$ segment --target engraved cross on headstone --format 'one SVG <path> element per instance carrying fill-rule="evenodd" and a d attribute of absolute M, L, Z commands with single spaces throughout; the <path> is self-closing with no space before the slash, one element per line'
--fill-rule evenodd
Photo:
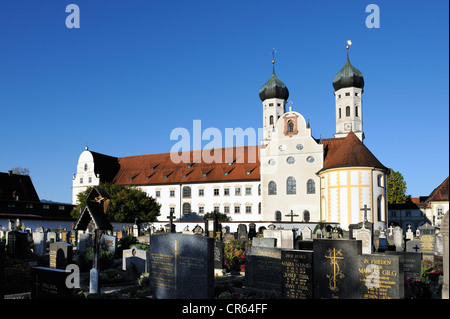
<path fill-rule="evenodd" d="M 291 210 L 291 213 L 284 216 L 289 217 L 291 218 L 291 222 L 293 222 L 293 217 L 297 217 L 300 215 L 293 214 L 293 210 Z"/>

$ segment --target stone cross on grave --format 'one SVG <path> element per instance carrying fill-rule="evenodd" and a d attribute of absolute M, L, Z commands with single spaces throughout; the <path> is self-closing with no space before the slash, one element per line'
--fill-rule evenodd
<path fill-rule="evenodd" d="M 170 223 L 170 231 L 168 232 L 172 233 L 173 231 L 173 221 L 176 217 L 175 218 L 174 213 L 175 212 L 171 211 L 169 216 L 166 217 L 169 219 Z"/>
<path fill-rule="evenodd" d="M 367 208 L 367 205 L 363 205 L 365 206 L 359 210 L 364 211 L 364 217 L 363 226 L 364 224 L 367 220 L 367 212 L 371 210 L 370 208 Z"/>
<path fill-rule="evenodd" d="M 291 222 L 293 222 L 293 217 L 297 217 L 300 215 L 293 214 L 293 210 L 291 210 L 291 213 L 287 215 L 284 216 L 289 217 L 291 218 Z"/>
<path fill-rule="evenodd" d="M 416 243 L 415 247 L 412 248 L 416 251 L 414 252 L 418 252 L 418 251 L 420 248 Z"/>

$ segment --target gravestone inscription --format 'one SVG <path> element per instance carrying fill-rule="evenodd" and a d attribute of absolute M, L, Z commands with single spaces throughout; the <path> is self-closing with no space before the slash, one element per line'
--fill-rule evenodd
<path fill-rule="evenodd" d="M 155 235 L 151 236 L 150 255 L 151 264 L 150 277 L 150 287 L 153 292 L 153 296 L 158 299 L 212 299 L 214 295 L 214 239 L 207 237 L 175 233 L 167 233 L 165 234 Z"/>
<path fill-rule="evenodd" d="M 313 299 L 313 251 L 289 250 L 282 250 L 281 252 L 282 278 L 282 286 L 281 290 L 283 299 Z"/>
<path fill-rule="evenodd" d="M 358 269 L 360 298 L 365 299 L 403 299 L 404 297 L 403 257 L 401 256 L 380 254 L 372 254 L 370 255 L 362 255 L 358 256 Z"/>

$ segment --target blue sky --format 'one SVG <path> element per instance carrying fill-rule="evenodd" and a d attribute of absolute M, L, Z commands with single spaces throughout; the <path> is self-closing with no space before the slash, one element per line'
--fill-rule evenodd
<path fill-rule="evenodd" d="M 449 175 L 449 1 L 349 1 L 263 1 L 229 1 L 81 0 L 17 0 L 0 2 L 0 172 L 19 166 L 28 168 L 40 198 L 71 203 L 71 188 L 78 158 L 86 145 L 94 151 L 118 157 L 170 151 L 175 142 L 170 140 L 170 132 L 178 126 L 192 131 L 193 120 L 201 120 L 202 128 L 215 127 L 224 132 L 226 128 L 262 128 L 262 106 L 258 96 L 259 89 L 271 76 L 271 48 L 276 48 L 276 73 L 289 89 L 294 109 L 309 119 L 314 137 L 330 138 L 335 132 L 335 115 L 332 79 L 345 63 L 347 39 L 351 39 L 350 60 L 365 76 L 363 102 L 365 143 L 384 165 L 402 173 L 407 183 L 407 193 L 413 196 L 427 195 Z M 66 28 L 66 6 L 73 3 L 80 7 L 80 29 Z M 366 28 L 366 5 L 377 4 L 380 10 L 380 28 Z"/>

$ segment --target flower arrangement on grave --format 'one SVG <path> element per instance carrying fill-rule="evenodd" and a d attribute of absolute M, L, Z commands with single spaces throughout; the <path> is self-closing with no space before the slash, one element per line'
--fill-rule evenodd
<path fill-rule="evenodd" d="M 227 270 L 232 270 L 245 271 L 245 247 L 249 245 L 248 243 L 245 243 L 237 239 L 235 239 L 225 244 L 224 251 L 225 258 L 224 259 L 224 263 Z"/>

